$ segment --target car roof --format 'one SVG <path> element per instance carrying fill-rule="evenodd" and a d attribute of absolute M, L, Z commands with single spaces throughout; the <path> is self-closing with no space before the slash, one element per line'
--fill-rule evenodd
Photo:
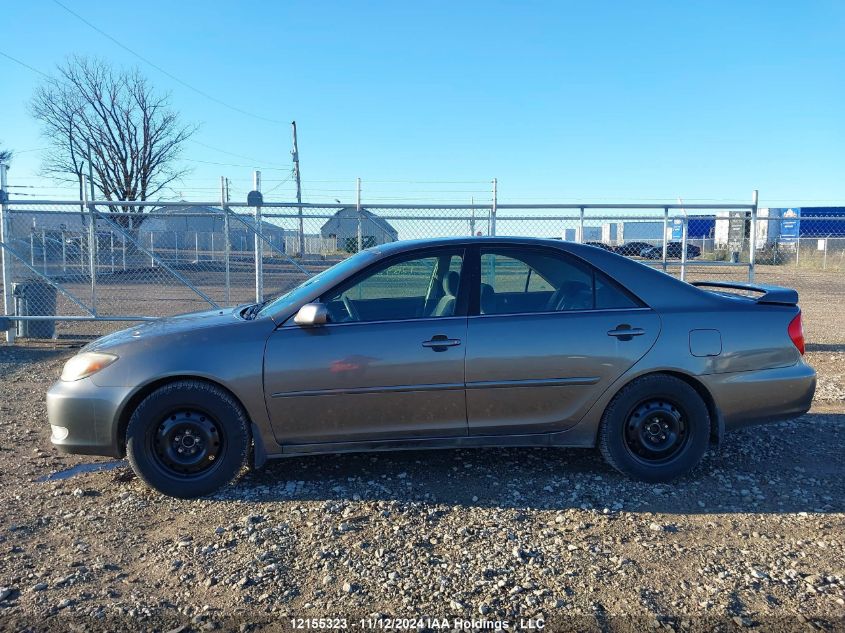
<path fill-rule="evenodd" d="M 554 247 L 562 243 L 562 240 L 543 238 L 516 236 L 451 236 L 447 237 L 427 238 L 393 242 L 374 247 L 373 250 L 377 252 L 393 253 L 414 250 L 421 248 L 455 245 L 481 244 L 532 245 L 544 245 Z"/>

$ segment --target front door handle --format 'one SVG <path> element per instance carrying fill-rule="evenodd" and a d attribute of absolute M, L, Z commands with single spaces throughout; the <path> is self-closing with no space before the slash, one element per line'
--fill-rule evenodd
<path fill-rule="evenodd" d="M 616 338 L 621 341 L 630 341 L 635 336 L 640 336 L 645 334 L 645 330 L 641 328 L 633 328 L 627 324 L 620 324 L 614 329 L 608 331 L 606 335 Z"/>
<path fill-rule="evenodd" d="M 461 340 L 449 338 L 444 335 L 434 335 L 431 340 L 425 341 L 422 344 L 423 347 L 431 348 L 433 351 L 438 352 L 445 351 L 449 347 L 457 346 L 461 344 Z"/>

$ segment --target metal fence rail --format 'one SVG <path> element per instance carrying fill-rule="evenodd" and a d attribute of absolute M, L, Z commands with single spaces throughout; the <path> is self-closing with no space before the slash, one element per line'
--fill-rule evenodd
<path fill-rule="evenodd" d="M 596 243 L 683 278 L 754 279 L 761 269 L 780 268 L 842 270 L 845 263 L 845 218 L 830 217 L 824 237 L 800 237 L 787 243 L 768 239 L 767 219 L 759 219 L 755 197 L 750 204 L 720 205 L 566 204 L 423 205 L 264 203 L 259 207 L 224 200 L 207 202 L 159 201 L 138 212 L 139 202 L 9 200 L 3 187 L 0 245 L 2 251 L 4 314 L 17 322 L 59 321 L 57 335 L 102 334 L 109 324 L 258 301 L 281 293 L 362 248 L 397 240 L 466 235 L 520 235 Z"/>

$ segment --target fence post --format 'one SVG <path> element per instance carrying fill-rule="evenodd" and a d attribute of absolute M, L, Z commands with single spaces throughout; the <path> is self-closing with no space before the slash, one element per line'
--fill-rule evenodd
<path fill-rule="evenodd" d="M 10 240 L 10 232 L 8 198 L 7 171 L 7 164 L 0 162 L 0 240 L 6 245 Z M 14 309 L 12 291 L 12 273 L 10 256 L 6 248 L 0 248 L 0 261 L 2 261 L 3 299 L 5 316 L 10 316 L 14 314 Z M 15 328 L 6 331 L 6 343 L 15 343 Z"/>
<path fill-rule="evenodd" d="M 823 265 L 823 271 L 826 271 L 826 266 L 828 251 L 829 236 L 824 238 L 824 242 Z"/>
<path fill-rule="evenodd" d="M 46 229 L 42 227 L 41 234 L 42 258 L 42 265 L 45 276 L 47 275 L 47 252 L 46 233 Z"/>
<path fill-rule="evenodd" d="M 110 231 L 110 255 L 111 273 L 113 274 L 115 271 L 115 265 L 114 242 L 114 235 L 113 231 Z"/>
<path fill-rule="evenodd" d="M 685 215 L 683 219 L 682 230 L 681 260 L 680 273 L 680 279 L 685 282 L 686 272 L 687 254 L 688 232 L 688 217 Z"/>
<path fill-rule="evenodd" d="M 356 199 L 357 221 L 357 252 L 360 252 L 363 248 L 362 220 L 361 197 L 361 179 L 359 176 L 356 180 Z"/>
<path fill-rule="evenodd" d="M 96 280 L 97 248 L 96 216 L 93 201 L 89 200 L 88 195 L 87 178 L 83 173 L 82 177 L 83 181 L 83 206 L 88 210 L 89 228 L 88 232 L 89 248 L 89 273 L 91 281 L 91 312 L 95 317 L 97 312 L 96 299 Z"/>
<path fill-rule="evenodd" d="M 263 300 L 263 233 L 262 209 L 260 204 L 255 206 L 255 215 L 256 231 L 254 235 L 255 284 L 255 291 L 256 303 L 261 303 Z M 260 193 L 261 189 L 261 172 L 255 169 L 253 189 Z"/>
<path fill-rule="evenodd" d="M 581 206 L 579 214 L 579 230 L 578 243 L 583 244 L 585 240 L 584 239 L 584 228 L 585 212 L 585 208 Z"/>
<path fill-rule="evenodd" d="M 35 229 L 33 226 L 30 230 L 30 266 L 33 267 L 35 266 L 34 258 L 35 254 L 34 247 L 34 239 Z"/>
<path fill-rule="evenodd" d="M 230 242 L 229 219 L 229 211 L 226 205 L 228 201 L 226 177 L 221 176 L 221 205 L 224 215 L 224 257 L 225 279 L 225 301 L 226 305 L 230 305 Z"/>
<path fill-rule="evenodd" d="M 155 264 L 154 253 L 155 255 L 154 246 L 154 232 L 150 230 L 150 243 L 151 263 L 151 267 L 155 269 Z"/>
<path fill-rule="evenodd" d="M 62 272 L 66 272 L 67 268 L 66 245 L 66 237 L 63 229 L 61 232 L 61 244 L 62 266 Z"/>
<path fill-rule="evenodd" d="M 179 256 L 178 235 L 178 231 L 174 231 L 174 240 L 175 258 L 175 262 L 178 266 L 179 260 Z"/>
<path fill-rule="evenodd" d="M 752 197 L 752 205 L 750 223 L 750 240 L 749 263 L 749 283 L 755 282 L 756 266 L 757 226 L 758 204 L 758 190 L 754 190 Z"/>
<path fill-rule="evenodd" d="M 198 239 L 198 231 L 195 231 L 195 263 L 199 264 L 199 258 Z"/>
<path fill-rule="evenodd" d="M 492 201 L 490 221 L 490 235 L 495 237 L 496 233 L 497 205 L 497 178 L 492 179 Z"/>
<path fill-rule="evenodd" d="M 668 247 L 667 236 L 669 228 L 669 208 L 664 206 L 663 234 L 662 235 L 662 262 L 663 272 L 666 273 L 667 269 Z"/>
<path fill-rule="evenodd" d="M 126 270 L 126 237 L 122 235 L 122 267 L 124 273 Z"/>

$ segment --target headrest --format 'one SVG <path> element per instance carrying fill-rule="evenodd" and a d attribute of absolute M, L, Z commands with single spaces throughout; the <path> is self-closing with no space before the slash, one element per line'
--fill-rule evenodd
<path fill-rule="evenodd" d="M 456 296 L 459 288 L 460 276 L 456 271 L 450 271 L 443 277 L 443 289 L 446 295 L 451 296 Z"/>

